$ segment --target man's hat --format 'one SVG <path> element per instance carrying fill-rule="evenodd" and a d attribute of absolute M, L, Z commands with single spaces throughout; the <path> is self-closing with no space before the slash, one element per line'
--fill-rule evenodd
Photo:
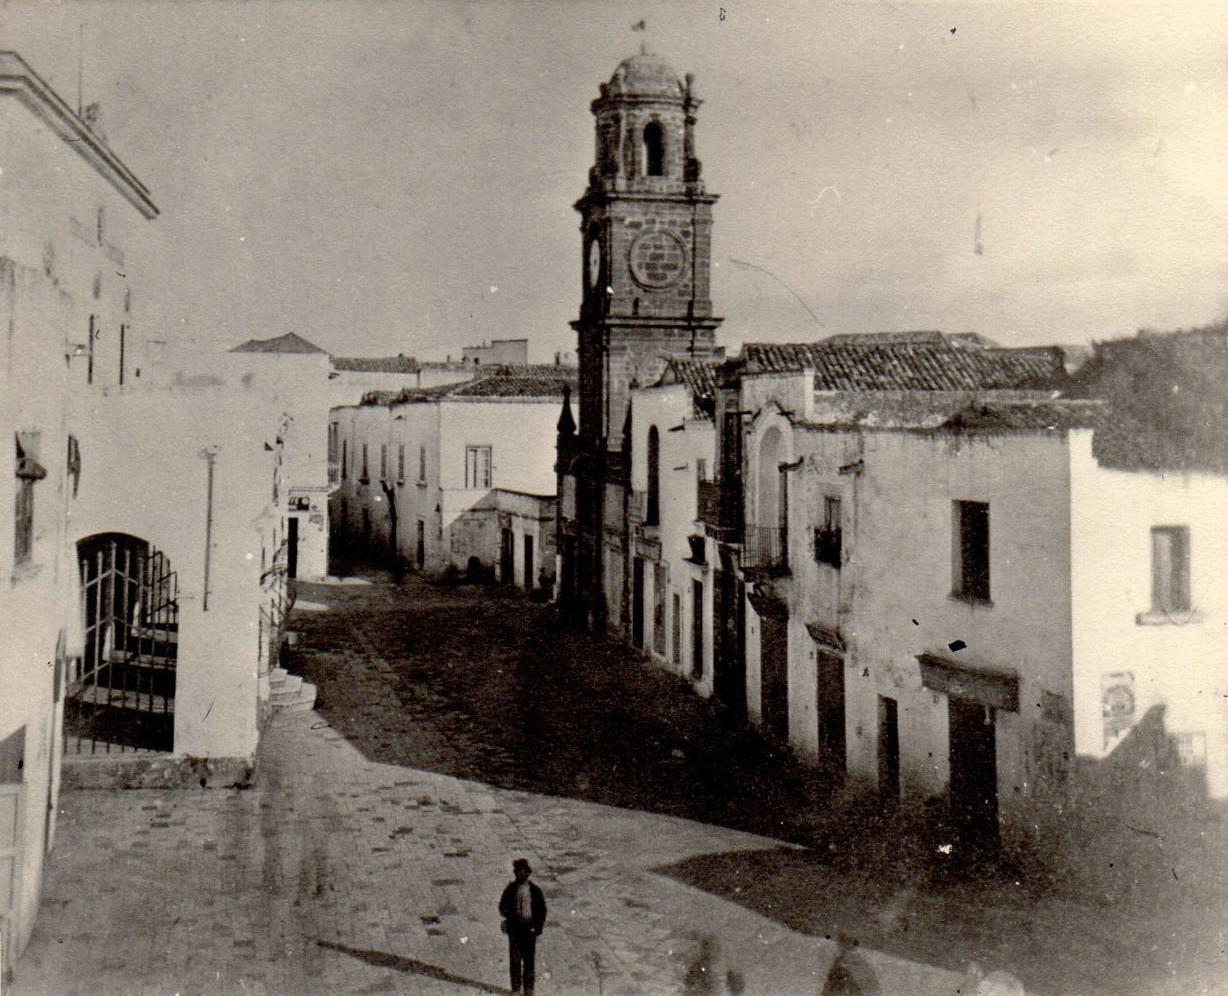
<path fill-rule="evenodd" d="M 522 858 L 514 859 L 512 867 L 514 871 L 523 869 L 526 872 L 531 873 L 532 870 L 527 859 Z"/>

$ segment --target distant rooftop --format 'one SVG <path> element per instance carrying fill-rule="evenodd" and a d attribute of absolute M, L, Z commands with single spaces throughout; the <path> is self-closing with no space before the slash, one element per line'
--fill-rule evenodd
<path fill-rule="evenodd" d="M 231 349 L 230 352 L 251 353 L 306 354 L 314 353 L 322 355 L 325 351 L 292 332 L 280 336 L 262 340 L 254 339 L 249 340 Z"/>
<path fill-rule="evenodd" d="M 712 417 L 714 413 L 716 388 L 715 371 L 718 364 L 717 360 L 688 360 L 675 358 L 669 360 L 658 382 L 662 386 L 677 384 L 684 384 L 691 393 L 694 413 L 699 416 Z"/>
<path fill-rule="evenodd" d="M 576 369 L 549 365 L 502 365 L 486 369 L 471 381 L 428 388 L 408 388 L 398 391 L 384 391 L 368 392 L 362 399 L 362 405 L 391 405 L 454 398 L 489 399 L 561 399 L 565 387 L 575 388 L 577 384 L 577 373 Z"/>
<path fill-rule="evenodd" d="M 977 335 L 950 335 L 939 331 L 858 335 L 841 335 L 811 343 L 746 343 L 738 361 L 746 373 L 781 373 L 810 368 L 815 371 L 815 389 L 821 391 L 971 391 L 993 389 L 1058 388 L 1066 382 L 1062 351 L 1057 347 L 1004 349 Z"/>
<path fill-rule="evenodd" d="M 391 357 L 332 357 L 332 364 L 335 370 L 351 372 L 415 373 L 422 369 L 415 357 L 399 354 Z"/>

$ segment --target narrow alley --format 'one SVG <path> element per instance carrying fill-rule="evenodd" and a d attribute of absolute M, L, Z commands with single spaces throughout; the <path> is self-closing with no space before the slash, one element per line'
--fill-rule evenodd
<path fill-rule="evenodd" d="M 1218 931 L 1173 916 L 1136 921 L 1046 894 L 1003 876 L 968 881 L 939 875 L 904 848 L 891 855 L 871 835 L 847 852 L 823 790 L 804 769 L 726 725 L 718 711 L 623 649 L 554 627 L 549 609 L 492 587 L 431 585 L 413 576 L 400 586 L 375 573 L 340 584 L 300 585 L 292 627 L 300 634 L 290 666 L 320 688 L 315 712 L 279 714 L 264 735 L 255 785 L 245 790 L 68 792 L 40 919 L 13 990 L 19 994 L 426 993 L 506 992 L 505 949 L 494 904 L 515 856 L 529 856 L 551 908 L 539 955 L 539 992 L 575 994 L 759 993 L 768 996 L 822 992 L 844 937 L 861 993 L 952 994 L 969 991 L 968 963 L 1016 973 L 1033 993 L 1216 992 L 1225 966 Z"/>

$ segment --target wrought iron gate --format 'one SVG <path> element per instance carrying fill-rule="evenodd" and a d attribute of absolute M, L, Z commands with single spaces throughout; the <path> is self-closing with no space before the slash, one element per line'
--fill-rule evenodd
<path fill-rule="evenodd" d="M 104 534 L 78 543 L 85 628 L 85 653 L 77 674 L 73 675 L 65 702 L 65 752 L 86 754 L 140 751 L 168 751 L 173 750 L 175 686 L 178 639 L 177 577 L 164 554 L 141 539 L 123 534 Z"/>

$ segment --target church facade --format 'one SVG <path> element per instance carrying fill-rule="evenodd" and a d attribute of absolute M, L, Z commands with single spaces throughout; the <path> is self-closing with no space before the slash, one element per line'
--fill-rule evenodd
<path fill-rule="evenodd" d="M 647 495 L 631 490 L 630 391 L 657 382 L 670 360 L 708 360 L 719 356 L 713 337 L 722 319 L 714 315 L 710 294 L 712 208 L 718 197 L 705 191 L 695 145 L 697 100 L 689 73 L 683 81 L 661 58 L 644 51 L 623 61 L 591 105 L 596 131 L 596 162 L 590 170 L 588 188 L 574 206 L 581 216 L 582 284 L 580 315 L 572 324 L 577 333 L 580 373 L 578 426 L 567 406 L 559 424 L 558 448 L 560 599 L 566 611 L 595 628 L 627 633 L 631 581 L 629 573 L 637 544 L 653 547 L 659 518 Z"/>

